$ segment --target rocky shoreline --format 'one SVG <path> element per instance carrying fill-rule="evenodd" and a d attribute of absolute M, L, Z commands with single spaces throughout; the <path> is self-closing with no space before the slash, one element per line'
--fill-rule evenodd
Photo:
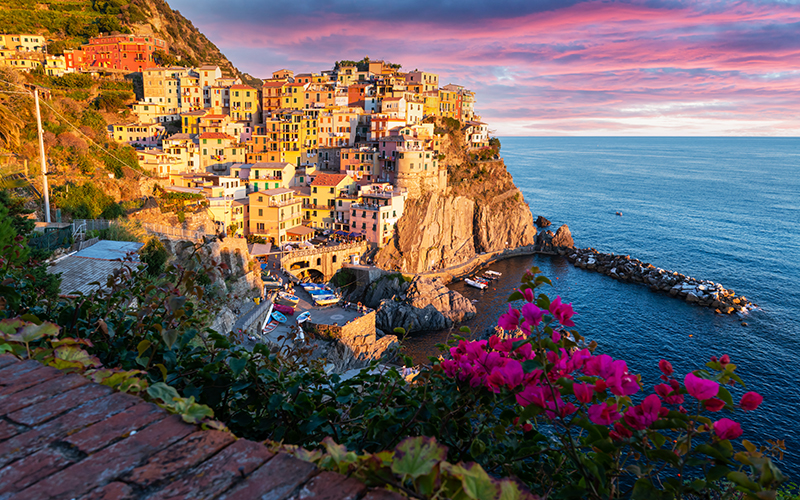
<path fill-rule="evenodd" d="M 701 280 L 668 270 L 662 269 L 629 256 L 602 253 L 593 248 L 562 248 L 557 251 L 576 267 L 597 272 L 625 282 L 640 283 L 650 287 L 651 291 L 667 293 L 672 296 L 683 299 L 687 302 L 714 309 L 716 313 L 723 314 L 737 313 L 743 315 L 758 307 L 743 296 L 737 296 L 733 290 L 725 289 L 722 285 L 706 280 Z"/>

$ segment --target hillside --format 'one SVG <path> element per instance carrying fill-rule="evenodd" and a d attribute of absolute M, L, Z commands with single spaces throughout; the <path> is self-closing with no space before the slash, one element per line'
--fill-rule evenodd
<path fill-rule="evenodd" d="M 206 36 L 199 32 L 194 25 L 177 11 L 172 10 L 164 0 L 4 0 L 0 5 L 0 33 L 32 33 L 44 35 L 49 39 L 48 52 L 59 55 L 66 48 L 75 48 L 88 41 L 89 37 L 103 33 L 116 32 L 154 35 L 169 42 L 169 54 L 163 54 L 163 64 L 195 65 L 214 64 L 220 66 L 225 74 L 241 76 L 239 71 Z"/>

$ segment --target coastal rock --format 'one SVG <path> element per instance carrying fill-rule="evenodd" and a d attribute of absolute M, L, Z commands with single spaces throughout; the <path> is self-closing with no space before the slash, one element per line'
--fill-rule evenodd
<path fill-rule="evenodd" d="M 536 240 L 536 245 L 539 250 L 545 252 L 554 252 L 561 251 L 562 254 L 567 254 L 566 250 L 574 247 L 574 242 L 567 224 L 560 226 L 556 233 L 549 230 L 538 234 Z M 593 265 L 597 263 L 593 261 L 591 262 L 587 262 L 585 263 Z"/>
<path fill-rule="evenodd" d="M 551 221 L 540 215 L 536 218 L 535 225 L 541 228 L 547 227 L 551 225 Z"/>
<path fill-rule="evenodd" d="M 396 270 L 414 274 L 464 264 L 483 252 L 494 252 L 533 244 L 536 232 L 532 214 L 521 193 L 515 186 L 502 161 L 482 162 L 481 166 L 462 165 L 453 168 L 463 174 L 473 168 L 480 168 L 481 180 L 451 177 L 451 182 L 445 190 L 425 192 L 421 197 L 407 199 L 403 215 L 397 223 L 392 240 L 376 254 L 375 261 L 377 266 L 386 270 Z"/>
<path fill-rule="evenodd" d="M 392 331 L 396 328 L 404 328 L 409 333 L 418 331 L 439 330 L 449 328 L 454 324 L 474 317 L 477 312 L 470 301 L 457 292 L 449 290 L 440 278 L 430 278 L 417 276 L 409 285 L 405 295 L 392 294 L 392 298 L 386 298 L 381 301 L 377 309 L 376 322 L 377 328 L 386 331 Z M 389 286 L 385 290 L 393 290 Z"/>

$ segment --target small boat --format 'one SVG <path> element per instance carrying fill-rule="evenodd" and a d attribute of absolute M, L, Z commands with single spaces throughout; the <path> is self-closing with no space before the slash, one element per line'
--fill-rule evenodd
<path fill-rule="evenodd" d="M 280 279 L 273 276 L 269 274 L 265 275 L 262 275 L 262 281 L 264 284 L 265 289 L 279 289 L 282 287 L 282 283 Z"/>
<path fill-rule="evenodd" d="M 618 212 L 620 211 L 616 212 L 617 217 L 618 216 L 622 216 L 623 215 L 622 212 Z"/>
<path fill-rule="evenodd" d="M 324 284 L 314 283 L 301 283 L 300 285 L 303 289 L 308 290 L 315 290 L 324 289 L 325 285 Z"/>
<path fill-rule="evenodd" d="M 306 311 L 302 313 L 296 318 L 297 323 L 300 324 L 310 319 L 310 311 Z"/>
<path fill-rule="evenodd" d="M 486 279 L 478 276 L 474 276 L 471 278 L 475 281 L 488 285 L 489 281 L 489 280 Z"/>
<path fill-rule="evenodd" d="M 317 289 L 315 290 L 307 290 L 308 293 L 313 297 L 321 295 L 329 295 L 333 293 L 331 290 L 327 289 Z"/>
<path fill-rule="evenodd" d="M 274 304 L 273 308 L 276 312 L 277 311 L 286 316 L 292 316 L 294 313 L 294 308 L 290 306 L 278 304 Z"/>
<path fill-rule="evenodd" d="M 283 314 L 276 310 L 274 310 L 271 315 L 274 320 L 280 323 L 284 323 L 286 322 L 286 318 Z"/>
<path fill-rule="evenodd" d="M 330 305 L 338 303 L 340 299 L 336 296 L 331 294 L 330 295 L 326 295 L 314 297 L 315 303 L 319 306 Z"/>
<path fill-rule="evenodd" d="M 279 324 L 278 321 L 272 320 L 262 329 L 262 334 L 268 334 L 275 330 Z"/>
<path fill-rule="evenodd" d="M 488 274 L 500 278 L 498 277 L 502 276 L 502 273 L 491 270 L 487 270 L 486 272 L 485 270 L 485 274 Z"/>
<path fill-rule="evenodd" d="M 469 278 L 465 278 L 464 281 L 469 285 L 482 290 L 487 288 L 489 286 L 485 283 L 480 282 Z"/>
<path fill-rule="evenodd" d="M 276 301 L 284 305 L 292 306 L 292 307 L 297 305 L 299 301 L 299 297 L 290 293 L 281 291 L 278 294 Z"/>
<path fill-rule="evenodd" d="M 490 280 L 490 281 L 493 280 L 498 279 L 498 277 L 485 273 L 484 274 L 482 277 L 483 279 Z"/>

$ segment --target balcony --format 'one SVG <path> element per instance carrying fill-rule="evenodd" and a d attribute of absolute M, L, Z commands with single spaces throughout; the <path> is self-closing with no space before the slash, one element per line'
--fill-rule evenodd
<path fill-rule="evenodd" d="M 293 199 L 286 200 L 280 201 L 282 200 L 275 200 L 271 199 L 268 204 L 269 206 L 274 207 L 282 207 L 295 204 L 302 204 L 301 200 L 292 198 Z"/>

